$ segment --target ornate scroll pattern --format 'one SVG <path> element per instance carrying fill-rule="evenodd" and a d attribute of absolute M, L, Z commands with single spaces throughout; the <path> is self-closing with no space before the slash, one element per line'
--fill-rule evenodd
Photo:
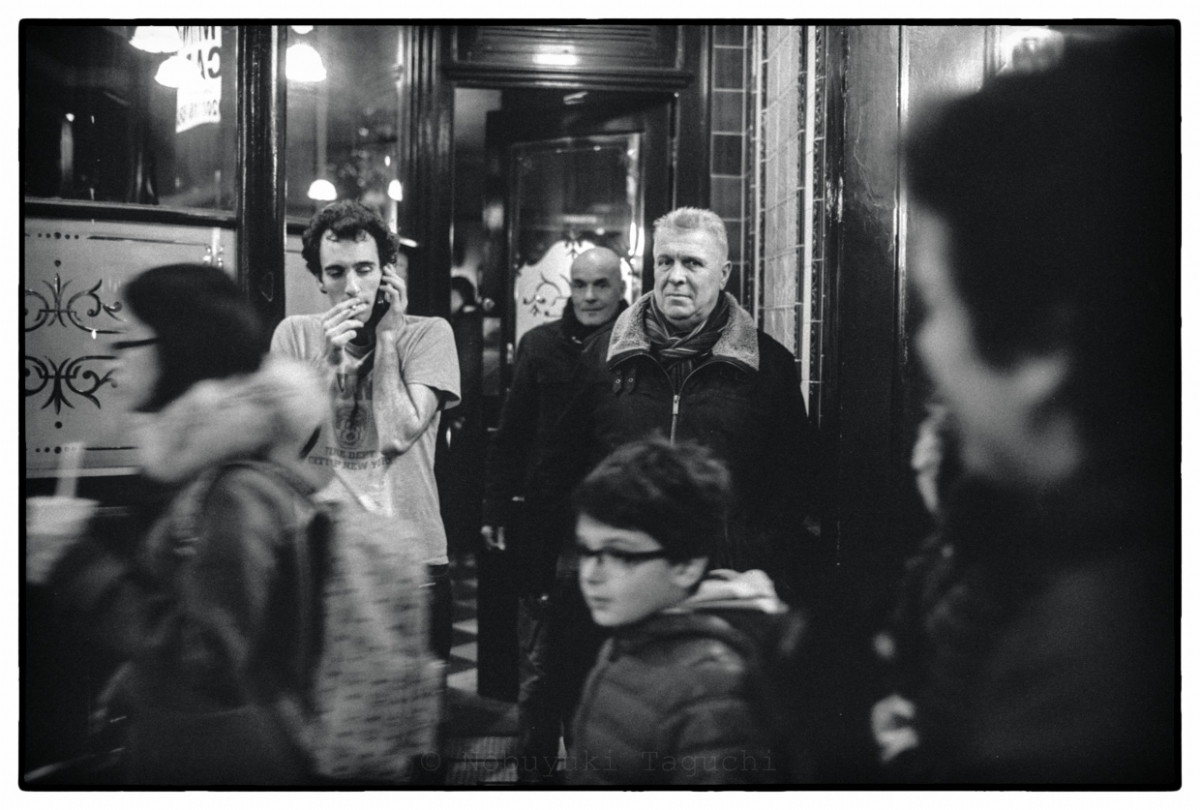
<path fill-rule="evenodd" d="M 63 281 L 57 273 L 53 283 L 42 280 L 50 293 L 53 303 L 36 290 L 25 288 L 24 295 L 26 302 L 31 297 L 37 300 L 32 311 L 35 317 L 31 326 L 28 322 L 31 311 L 27 305 L 23 312 L 26 322 L 24 332 L 31 332 L 53 321 L 65 327 L 72 325 L 81 330 L 93 334 L 116 334 L 119 330 L 98 328 L 84 324 L 79 313 L 75 312 L 76 305 L 85 306 L 90 298 L 93 305 L 83 313 L 89 319 L 98 317 L 103 312 L 116 321 L 123 320 L 116 314 L 122 310 L 122 304 L 118 301 L 111 304 L 104 303 L 97 293 L 103 282 L 99 280 L 89 289 L 75 293 L 63 303 L 63 299 L 72 280 Z"/>
<path fill-rule="evenodd" d="M 540 274 L 541 280 L 536 287 L 532 296 L 522 298 L 522 304 L 530 308 L 530 313 L 536 317 L 544 317 L 551 316 L 555 306 L 559 301 L 570 297 L 564 293 L 554 279 L 548 278 L 544 272 Z"/>
<path fill-rule="evenodd" d="M 40 408 L 45 409 L 53 403 L 56 415 L 65 407 L 74 409 L 74 403 L 69 400 L 69 393 L 85 398 L 97 407 L 101 405 L 95 393 L 106 385 L 117 387 L 112 378 L 113 372 L 111 368 L 102 375 L 92 369 L 83 368 L 90 361 L 111 361 L 117 359 L 112 356 L 87 356 L 67 359 L 58 364 L 47 357 L 44 362 L 27 354 L 24 358 L 24 397 L 35 396 L 50 387 L 49 395 Z"/>

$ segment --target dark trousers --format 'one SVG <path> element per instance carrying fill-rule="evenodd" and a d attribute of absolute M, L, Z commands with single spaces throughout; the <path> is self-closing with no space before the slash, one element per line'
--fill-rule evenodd
<path fill-rule="evenodd" d="M 606 635 L 592 620 L 579 589 L 577 573 L 570 569 L 560 572 L 552 594 L 521 596 L 518 617 L 518 631 L 521 647 L 518 717 L 520 730 L 518 769 L 520 780 L 534 782 L 545 779 L 553 774 L 560 734 L 571 747 L 571 724 L 584 684 Z"/>
<path fill-rule="evenodd" d="M 443 660 L 449 660 L 452 643 L 453 621 L 453 600 L 449 564 L 429 564 L 427 568 L 431 586 L 430 605 L 430 640 L 432 650 Z"/>

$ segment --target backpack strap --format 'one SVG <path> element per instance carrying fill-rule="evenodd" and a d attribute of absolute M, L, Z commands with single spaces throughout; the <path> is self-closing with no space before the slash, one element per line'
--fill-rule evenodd
<path fill-rule="evenodd" d="M 311 496 L 310 487 L 292 472 L 275 463 L 258 460 L 238 460 L 206 470 L 178 496 L 172 517 L 173 552 L 182 557 L 193 556 L 200 541 L 200 521 L 213 488 L 222 477 L 235 469 L 249 469 L 259 474 L 274 489 L 276 503 L 304 504 L 304 512 L 297 516 L 290 540 L 281 551 L 281 570 L 292 570 L 295 601 L 295 629 L 292 676 L 306 702 L 322 624 L 319 595 L 322 591 L 324 550 L 330 518 Z M 254 697 L 245 690 L 244 699 L 250 700 Z"/>

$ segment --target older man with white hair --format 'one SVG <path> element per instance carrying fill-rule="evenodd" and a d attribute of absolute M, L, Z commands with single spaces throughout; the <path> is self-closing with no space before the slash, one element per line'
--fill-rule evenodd
<path fill-rule="evenodd" d="M 724 222 L 710 210 L 683 207 L 667 214 L 654 223 L 654 286 L 586 347 L 571 404 L 564 415 L 554 457 L 546 467 L 546 487 L 572 485 L 589 468 L 621 444 L 656 433 L 674 441 L 689 438 L 711 449 L 731 470 L 737 503 L 714 561 L 715 567 L 765 569 L 789 591 L 794 578 L 785 561 L 795 559 L 788 546 L 805 542 L 804 509 L 812 500 L 813 445 L 793 354 L 756 327 L 753 317 L 724 288 L 731 270 Z"/>

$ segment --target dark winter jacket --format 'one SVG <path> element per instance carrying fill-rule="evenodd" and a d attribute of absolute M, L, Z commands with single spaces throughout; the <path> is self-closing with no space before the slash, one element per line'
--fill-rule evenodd
<path fill-rule="evenodd" d="M 888 762 L 888 777 L 911 782 L 1178 784 L 1180 763 L 1175 729 L 1179 719 L 1178 607 L 1171 534 L 1170 484 L 1128 475 L 1118 480 L 1079 482 L 1034 497 L 1013 494 L 969 480 L 954 494 L 944 535 L 911 564 L 902 599 L 883 648 L 894 675 L 893 689 L 914 708 L 904 749 Z"/>
<path fill-rule="evenodd" d="M 549 457 L 535 489 L 557 495 L 546 499 L 562 507 L 558 532 L 570 537 L 570 515 L 566 505 L 570 489 L 599 461 L 621 444 L 657 433 L 674 440 L 691 439 L 705 446 L 729 466 L 737 503 L 727 525 L 726 540 L 713 560 L 713 566 L 743 571 L 755 568 L 766 570 L 786 594 L 794 581 L 791 565 L 796 549 L 805 542 L 804 517 L 812 499 L 814 451 L 793 355 L 755 327 L 752 316 L 730 299 L 730 314 L 722 334 L 709 356 L 700 358 L 678 392 L 653 354 L 643 321 L 653 293 L 639 299 L 615 321 L 612 329 L 597 334 L 584 349 L 571 402 L 558 424 Z"/>
<path fill-rule="evenodd" d="M 561 319 L 534 327 L 524 335 L 518 347 L 512 384 L 504 404 L 500 425 L 489 447 L 482 524 L 506 527 L 506 542 L 516 555 L 521 589 L 531 593 L 546 593 L 552 586 L 559 545 L 538 528 L 537 515 L 529 515 L 530 509 L 541 511 L 532 483 L 552 441 L 553 427 L 567 404 L 582 348 L 587 338 L 606 327 L 589 328 L 580 324 L 569 301 Z M 523 510 L 513 500 L 517 495 L 525 498 Z M 619 311 L 626 309 L 625 302 L 621 302 Z"/>
<path fill-rule="evenodd" d="M 304 759 L 277 704 L 294 705 L 303 677 L 297 653 L 298 557 L 295 547 L 312 513 L 305 491 L 314 489 L 297 454 L 305 439 L 323 422 L 326 399 L 318 380 L 299 364 L 273 358 L 254 376 L 199 382 L 160 413 L 146 416 L 136 432 L 145 479 L 176 489 L 169 505 L 155 516 L 97 527 L 97 534 L 72 550 L 56 569 L 50 584 L 65 606 L 86 614 L 100 642 L 129 661 L 112 693 L 116 710 L 131 717 L 131 781 L 153 784 L 289 784 L 305 777 Z"/>
<path fill-rule="evenodd" d="M 763 572 L 749 572 L 730 581 L 731 572 L 712 572 L 718 576 L 704 582 L 695 597 L 636 624 L 616 630 L 602 650 L 584 689 L 574 721 L 574 741 L 565 767 L 570 785 L 681 785 L 770 784 L 779 782 L 782 772 L 779 752 L 774 752 L 758 707 L 752 703 L 748 663 L 733 647 L 719 639 L 728 625 L 704 612 L 709 608 L 770 614 L 785 610 Z"/>

